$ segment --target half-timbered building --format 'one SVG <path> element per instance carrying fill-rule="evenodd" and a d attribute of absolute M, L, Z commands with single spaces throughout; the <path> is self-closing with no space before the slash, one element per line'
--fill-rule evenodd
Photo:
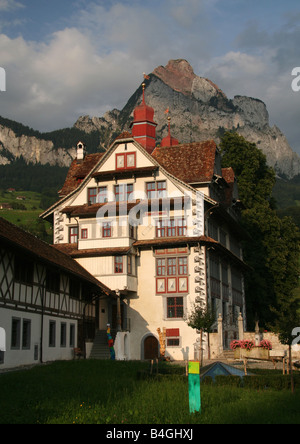
<path fill-rule="evenodd" d="M 122 133 L 105 152 L 85 155 L 83 142 L 78 144 L 78 155 L 71 165 L 64 185 L 60 192 L 60 200 L 40 216 L 53 223 L 54 243 L 56 249 L 69 255 L 94 276 L 119 295 L 119 304 L 112 319 L 108 319 L 107 301 L 101 300 L 98 329 L 104 330 L 108 321 L 112 321 L 112 327 L 118 330 L 117 344 L 120 359 L 144 359 L 158 357 L 161 348 L 169 358 L 177 360 L 194 358 L 199 352 L 199 334 L 187 325 L 186 320 L 195 303 L 204 308 L 209 304 L 218 315 L 223 317 L 223 346 L 227 347 L 229 343 L 238 333 L 237 319 L 240 312 L 245 316 L 244 269 L 241 242 L 244 234 L 239 223 L 240 204 L 233 169 L 221 169 L 221 155 L 214 140 L 196 143 L 181 144 L 171 136 L 169 121 L 168 133 L 158 147 L 155 137 L 154 109 L 146 105 L 144 91 L 142 103 L 135 109 L 131 127 L 132 133 Z M 203 349 L 207 352 L 208 340 L 204 335 Z"/>
<path fill-rule="evenodd" d="M 94 338 L 96 326 L 98 300 L 102 298 L 106 299 L 112 297 L 109 289 L 95 278 L 74 259 L 0 217 L 0 324 L 2 339 L 0 346 L 0 370 L 2 369 L 48 361 L 70 359 L 74 358 L 74 349 L 79 348 L 84 354 L 84 338 Z"/>

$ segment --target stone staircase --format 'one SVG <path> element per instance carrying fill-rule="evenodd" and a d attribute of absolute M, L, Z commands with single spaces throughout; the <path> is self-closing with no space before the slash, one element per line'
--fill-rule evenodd
<path fill-rule="evenodd" d="M 222 358 L 219 360 L 234 361 L 234 351 L 232 350 L 223 350 L 223 351 L 220 357 L 218 358 Z"/>
<path fill-rule="evenodd" d="M 110 354 L 107 337 L 107 334 L 105 330 L 98 330 L 96 333 L 94 340 L 93 345 L 91 352 L 90 359 L 110 359 Z M 114 334 L 112 334 L 113 340 L 114 338 Z"/>

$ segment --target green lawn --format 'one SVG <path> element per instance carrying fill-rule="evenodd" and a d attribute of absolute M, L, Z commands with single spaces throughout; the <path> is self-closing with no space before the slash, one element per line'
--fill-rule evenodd
<path fill-rule="evenodd" d="M 52 241 L 52 232 L 51 225 L 47 222 L 39 219 L 39 215 L 44 211 L 40 206 L 42 196 L 40 193 L 31 191 L 16 191 L 11 193 L 4 190 L 0 190 L 0 204 L 7 203 L 13 205 L 19 205 L 23 208 L 21 209 L 0 210 L 0 217 L 1 217 L 35 235 L 41 239 L 51 243 Z M 26 200 L 17 200 L 17 196 L 24 196 Z"/>
<path fill-rule="evenodd" d="M 148 379 L 138 378 L 138 372 L 148 369 L 148 364 L 141 362 L 128 362 L 82 360 L 67 362 L 57 362 L 47 365 L 39 366 L 26 370 L 0 374 L 0 424 L 7 424 L 165 424 L 278 424 L 300 424 L 299 406 L 300 402 L 300 392 L 298 388 L 293 396 L 288 390 L 254 390 L 224 386 L 215 386 L 203 385 L 201 389 L 202 413 L 190 415 L 188 403 L 188 384 L 182 367 L 182 375 L 164 375 L 158 379 Z"/>

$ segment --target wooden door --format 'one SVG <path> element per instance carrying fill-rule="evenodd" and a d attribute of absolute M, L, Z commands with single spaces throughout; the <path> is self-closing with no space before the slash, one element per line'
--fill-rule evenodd
<path fill-rule="evenodd" d="M 153 359 L 158 358 L 158 343 L 157 339 L 153 336 L 149 336 L 145 339 L 144 344 L 144 359 Z"/>

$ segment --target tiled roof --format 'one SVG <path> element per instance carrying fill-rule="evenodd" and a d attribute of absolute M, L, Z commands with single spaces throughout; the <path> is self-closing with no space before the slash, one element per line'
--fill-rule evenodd
<path fill-rule="evenodd" d="M 74 275 L 96 286 L 107 294 L 111 294 L 111 290 L 95 278 L 84 268 L 68 255 L 62 252 L 50 245 L 40 240 L 31 234 L 14 225 L 0 217 L 0 245 L 9 245 L 10 248 L 21 250 L 26 254 L 28 254 L 36 260 L 56 267 Z"/>
<path fill-rule="evenodd" d="M 87 175 L 93 168 L 102 157 L 105 153 L 95 153 L 93 154 L 88 154 L 83 161 L 79 161 L 76 159 L 72 162 L 67 175 L 66 179 L 62 188 L 58 194 L 62 197 L 67 195 L 78 187 L 79 184 L 78 179 L 84 179 Z"/>
<path fill-rule="evenodd" d="M 126 131 L 125 131 L 122 133 L 118 136 L 117 136 L 115 140 L 119 140 L 132 138 L 132 134 L 130 132 Z"/>
<path fill-rule="evenodd" d="M 85 249 L 79 250 L 76 243 L 74 244 L 58 244 L 54 245 L 54 248 L 69 255 L 73 258 L 90 257 L 97 257 L 122 255 L 126 255 L 130 251 L 131 247 L 123 247 L 101 248 Z"/>
<path fill-rule="evenodd" d="M 213 139 L 205 142 L 198 142 L 182 144 L 174 146 L 156 147 L 151 156 L 165 169 L 180 180 L 186 183 L 195 183 L 210 182 L 213 176 L 215 163 L 216 145 Z M 60 197 L 66 196 L 77 188 L 80 184 L 80 180 L 85 178 L 91 171 L 102 157 L 104 153 L 87 154 L 83 161 L 73 160 L 68 172 L 65 182 L 59 193 Z M 114 140 L 118 140 L 132 138 L 132 135 L 128 132 L 123 132 Z"/>
<path fill-rule="evenodd" d="M 215 158 L 217 147 L 214 140 L 203 142 L 197 142 L 168 147 L 156 147 L 151 156 L 164 168 L 175 177 L 186 183 L 192 183 L 211 182 L 214 172 Z"/>

